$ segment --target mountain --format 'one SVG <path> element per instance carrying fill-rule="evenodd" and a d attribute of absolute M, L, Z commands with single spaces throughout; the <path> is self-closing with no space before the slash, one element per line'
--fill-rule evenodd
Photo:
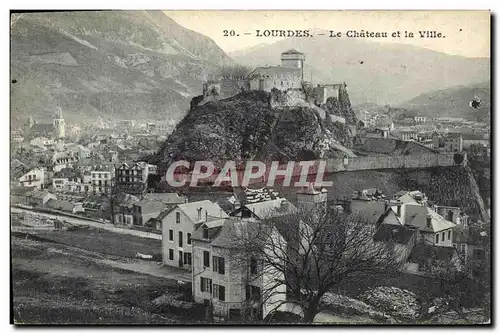
<path fill-rule="evenodd" d="M 294 48 L 306 54 L 305 78 L 314 82 L 346 82 L 349 88 L 352 104 L 356 105 L 366 103 L 375 103 L 380 105 L 401 103 L 423 93 L 435 90 L 448 88 L 457 85 L 466 85 L 490 80 L 490 58 L 470 58 L 442 53 L 423 48 L 404 44 L 380 43 L 351 38 L 330 38 L 326 36 L 315 36 L 315 38 L 287 38 L 272 44 L 263 45 L 247 50 L 239 50 L 229 54 L 234 60 L 241 64 L 255 66 L 280 63 L 280 55 L 283 51 Z"/>
<path fill-rule="evenodd" d="M 447 89 L 428 92 L 420 95 L 406 102 L 401 104 L 401 107 L 406 108 L 415 113 L 428 116 L 453 117 L 463 118 L 471 120 L 489 120 L 491 109 L 491 97 L 490 82 L 489 81 L 467 86 L 457 86 Z M 481 104 L 476 108 L 472 108 L 469 103 L 476 98 L 480 98 Z"/>
<path fill-rule="evenodd" d="M 350 148 L 353 144 L 348 128 L 345 124 L 335 121 L 347 114 L 355 122 L 355 117 L 350 108 L 348 96 L 338 101 L 337 105 L 332 105 L 327 109 L 321 109 L 294 96 L 287 101 L 295 101 L 287 106 L 282 105 L 288 98 L 279 92 L 247 91 L 227 99 L 212 101 L 205 101 L 193 106 L 171 134 L 154 162 L 166 166 L 177 160 L 196 161 L 210 161 L 220 168 L 229 160 L 240 162 L 253 159 L 264 161 L 278 160 L 283 161 L 298 161 L 340 156 L 341 152 L 352 154 Z"/>
<path fill-rule="evenodd" d="M 83 121 L 100 117 L 113 119 L 182 118 L 189 106 L 190 97 L 201 94 L 202 80 L 209 74 L 221 67 L 235 64 L 212 40 L 205 36 L 182 27 L 160 11 L 80 11 L 76 12 L 59 12 L 15 14 L 11 23 L 11 113 L 13 122 L 24 121 L 30 114 L 36 119 L 50 120 L 58 105 L 70 121 Z"/>

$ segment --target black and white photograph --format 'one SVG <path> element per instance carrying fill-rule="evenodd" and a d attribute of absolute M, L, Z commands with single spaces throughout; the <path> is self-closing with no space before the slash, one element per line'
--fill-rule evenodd
<path fill-rule="evenodd" d="M 314 10 L 10 10 L 9 74 L 10 132 L 10 273 L 11 325 L 266 325 L 385 325 L 492 325 L 492 221 L 491 12 L 487 10 L 348 11 Z"/>

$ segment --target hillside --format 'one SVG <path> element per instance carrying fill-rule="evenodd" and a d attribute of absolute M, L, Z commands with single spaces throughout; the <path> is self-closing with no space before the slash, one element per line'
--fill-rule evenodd
<path fill-rule="evenodd" d="M 435 117 L 437 115 L 444 117 L 460 117 L 472 120 L 480 120 L 484 121 L 490 119 L 491 107 L 491 100 L 490 81 L 467 86 L 458 86 L 442 90 L 434 91 L 422 94 L 400 105 L 403 107 L 413 110 L 419 114 Z M 478 108 L 472 108 L 469 103 L 476 97 L 479 97 L 481 104 Z"/>
<path fill-rule="evenodd" d="M 242 92 L 234 97 L 218 101 L 210 101 L 192 108 L 178 125 L 165 144 L 159 158 L 161 163 L 168 165 L 173 161 L 182 160 L 192 161 L 201 160 L 210 160 L 217 166 L 222 167 L 226 160 L 240 161 L 253 159 L 295 161 L 316 159 L 322 157 L 336 156 L 342 151 L 352 154 L 348 148 L 353 146 L 347 125 L 332 121 L 330 116 L 341 110 L 327 111 L 305 103 L 296 106 L 282 107 L 275 100 L 280 100 L 279 93 L 269 93 L 261 91 Z M 349 99 L 341 99 L 340 104 Z"/>
<path fill-rule="evenodd" d="M 26 13 L 21 15 L 17 14 L 11 25 L 11 113 L 13 122 L 24 121 L 30 115 L 37 119 L 51 118 L 55 109 L 59 104 L 69 121 L 79 121 L 92 120 L 99 116 L 110 119 L 172 118 L 180 119 L 188 108 L 190 97 L 200 94 L 202 81 L 207 74 L 233 62 L 210 38 L 180 26 L 160 11 L 82 11 L 77 12 Z"/>
<path fill-rule="evenodd" d="M 263 45 L 246 50 L 235 51 L 229 55 L 239 63 L 253 66 L 269 64 L 279 64 L 281 52 L 293 48 L 306 53 L 305 78 L 318 82 L 332 81 L 337 82 L 347 82 L 351 95 L 351 102 L 355 105 L 364 103 L 389 104 L 397 104 L 429 91 L 448 88 L 457 85 L 466 85 L 490 80 L 490 58 L 469 58 L 451 55 L 409 45 L 381 43 L 351 39 L 331 39 L 319 37 L 305 39 L 290 38 L 279 41 L 273 44 Z"/>
<path fill-rule="evenodd" d="M 489 220 L 484 201 L 480 194 L 479 188 L 469 167 L 434 167 L 436 168 L 367 170 L 335 173 L 328 175 L 325 179 L 333 182 L 334 187 L 328 188 L 328 196 L 330 200 L 350 198 L 354 192 L 361 189 L 376 188 L 382 191 L 389 199 L 396 193 L 401 190 L 413 190 L 417 189 L 424 192 L 430 200 L 440 205 L 459 206 L 465 209 L 466 213 L 484 221 Z M 282 188 L 289 198 L 294 199 L 296 188 Z"/>

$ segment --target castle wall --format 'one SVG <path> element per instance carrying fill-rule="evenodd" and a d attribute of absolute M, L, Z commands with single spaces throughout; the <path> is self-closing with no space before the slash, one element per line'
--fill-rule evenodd
<path fill-rule="evenodd" d="M 220 91 L 219 93 L 221 98 L 226 98 L 231 97 L 238 94 L 242 91 L 246 91 L 250 90 L 250 80 L 243 78 L 224 78 L 220 80 Z"/>
<path fill-rule="evenodd" d="M 388 156 L 349 157 L 336 159 L 329 159 L 326 168 L 327 172 L 352 171 L 376 169 L 388 169 L 411 168 L 425 168 L 441 166 L 455 166 L 454 153 L 437 154 L 431 153 L 425 153 L 423 154 Z M 462 164 L 466 165 L 467 161 L 466 156 Z"/>
<path fill-rule="evenodd" d="M 250 90 L 257 90 L 270 91 L 274 88 L 281 90 L 293 89 L 297 89 L 301 88 L 301 77 L 300 72 L 289 72 L 291 73 L 273 75 L 262 78 L 257 77 L 250 80 Z"/>

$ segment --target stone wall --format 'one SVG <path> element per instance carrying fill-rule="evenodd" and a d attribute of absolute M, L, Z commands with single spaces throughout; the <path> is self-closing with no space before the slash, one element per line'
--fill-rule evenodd
<path fill-rule="evenodd" d="M 392 169 L 425 168 L 443 166 L 452 166 L 456 165 L 454 158 L 454 153 L 437 154 L 431 153 L 425 154 L 406 155 L 386 156 L 349 157 L 336 159 L 328 159 L 326 171 L 328 172 L 351 171 L 385 169 Z M 461 165 L 466 165 L 467 161 L 466 156 Z"/>

